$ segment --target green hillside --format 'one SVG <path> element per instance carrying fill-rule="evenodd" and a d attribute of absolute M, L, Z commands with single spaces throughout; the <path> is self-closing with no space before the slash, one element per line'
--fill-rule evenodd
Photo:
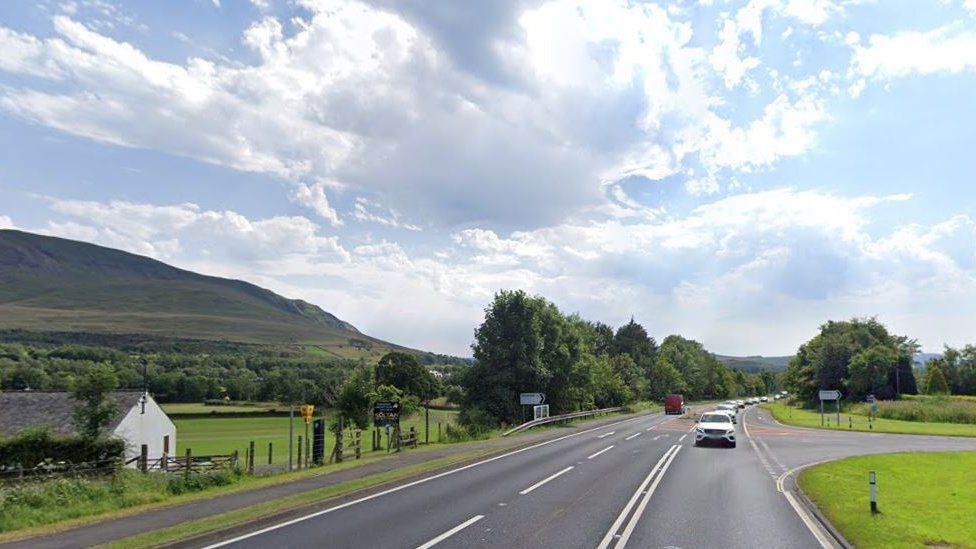
<path fill-rule="evenodd" d="M 247 282 L 207 276 L 176 268 L 149 258 L 86 243 L 11 230 L 0 230 L 0 330 L 110 334 L 134 334 L 181 339 L 226 341 L 238 343 L 311 346 L 329 354 L 349 358 L 378 356 L 398 346 L 367 336 L 334 315 L 304 301 L 289 299 Z"/>
<path fill-rule="evenodd" d="M 755 356 L 740 357 L 720 355 L 716 355 L 717 360 L 727 367 L 737 369 L 751 373 L 757 373 L 763 370 L 774 372 L 779 372 L 785 369 L 792 356 L 777 356 L 773 357 Z"/>

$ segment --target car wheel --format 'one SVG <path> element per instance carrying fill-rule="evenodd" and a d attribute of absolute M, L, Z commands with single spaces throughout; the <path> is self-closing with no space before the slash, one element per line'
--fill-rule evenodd
<path fill-rule="evenodd" d="M 736 442 L 731 442 L 729 446 L 731 447 L 729 448 L 736 448 Z"/>

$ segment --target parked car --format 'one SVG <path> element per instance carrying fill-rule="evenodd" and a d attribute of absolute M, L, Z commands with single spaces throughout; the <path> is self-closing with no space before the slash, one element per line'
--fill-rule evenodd
<path fill-rule="evenodd" d="M 735 427 L 731 418 L 728 413 L 722 412 L 709 412 L 702 415 L 695 429 L 695 445 L 699 446 L 707 442 L 723 443 L 733 448 L 736 447 L 736 442 Z"/>
<path fill-rule="evenodd" d="M 671 394 L 666 396 L 664 400 L 665 414 L 670 414 L 681 415 L 685 413 L 686 409 L 683 398 L 683 395 L 679 394 Z"/>

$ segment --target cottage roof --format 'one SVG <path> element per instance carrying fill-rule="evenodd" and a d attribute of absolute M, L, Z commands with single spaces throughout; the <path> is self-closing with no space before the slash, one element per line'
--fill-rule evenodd
<path fill-rule="evenodd" d="M 50 426 L 54 432 L 64 435 L 76 435 L 77 431 L 74 420 L 74 413 L 77 402 L 69 392 L 18 391 L 16 392 L 0 392 L 0 436 L 12 436 L 25 429 L 43 426 Z M 143 393 L 139 391 L 118 391 L 110 394 L 118 404 L 117 411 L 108 426 L 108 431 L 113 431 L 133 407 L 137 405 Z"/>

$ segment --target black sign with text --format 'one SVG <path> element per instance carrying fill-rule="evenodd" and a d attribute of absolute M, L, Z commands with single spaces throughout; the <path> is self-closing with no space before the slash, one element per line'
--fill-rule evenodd
<path fill-rule="evenodd" d="M 381 401 L 374 404 L 374 425 L 394 425 L 399 423 L 400 413 L 400 402 Z"/>

